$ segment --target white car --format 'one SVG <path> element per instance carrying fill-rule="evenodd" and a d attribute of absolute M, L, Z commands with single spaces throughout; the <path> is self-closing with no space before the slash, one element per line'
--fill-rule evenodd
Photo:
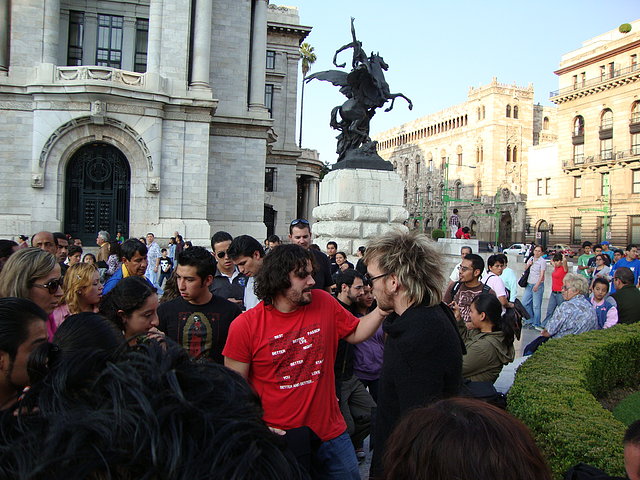
<path fill-rule="evenodd" d="M 520 243 L 516 243 L 505 249 L 504 249 L 502 253 L 506 254 L 519 255 L 525 255 L 528 249 L 528 246 L 524 244 Z"/>

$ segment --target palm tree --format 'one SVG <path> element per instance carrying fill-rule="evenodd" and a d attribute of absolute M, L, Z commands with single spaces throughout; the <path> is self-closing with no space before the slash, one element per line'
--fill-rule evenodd
<path fill-rule="evenodd" d="M 302 61 L 302 69 L 303 77 L 302 81 L 301 102 L 301 113 L 300 124 L 299 143 L 299 147 L 302 148 L 302 132 L 303 126 L 302 122 L 303 118 L 304 89 L 305 83 L 304 79 L 309 71 L 311 66 L 317 59 L 314 49 L 309 43 L 305 42 L 306 43 L 302 43 L 299 50 Z"/>

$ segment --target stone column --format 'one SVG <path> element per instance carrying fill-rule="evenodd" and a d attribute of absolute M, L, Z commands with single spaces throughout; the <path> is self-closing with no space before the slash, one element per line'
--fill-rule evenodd
<path fill-rule="evenodd" d="M 267 8 L 268 0 L 253 0 L 254 8 L 252 30 L 251 57 L 250 87 L 249 100 L 249 111 L 267 111 L 264 104 L 265 88 L 266 64 L 267 28 Z"/>
<path fill-rule="evenodd" d="M 151 0 L 150 4 L 149 15 L 148 51 L 147 56 L 147 71 L 150 72 L 158 73 L 160 64 L 161 54 L 162 20 L 163 0 Z"/>
<path fill-rule="evenodd" d="M 86 41 L 83 42 L 82 65 L 96 65 L 97 45 L 97 37 L 98 25 L 97 14 L 90 12 L 85 12 L 84 17 L 84 38 Z"/>
<path fill-rule="evenodd" d="M 133 18 L 125 17 L 124 21 L 123 30 L 122 50 L 121 65 L 121 69 L 129 71 L 133 71 L 135 62 L 136 21 L 134 18 Z"/>
<path fill-rule="evenodd" d="M 9 24 L 10 14 L 10 0 L 0 0 L 0 72 L 7 72 L 9 68 L 9 45 L 10 31 Z"/>
<path fill-rule="evenodd" d="M 309 181 L 309 205 L 310 203 L 309 210 L 310 217 L 314 208 L 318 206 L 319 197 L 318 194 L 318 187 L 319 183 L 317 179 L 311 178 Z"/>
<path fill-rule="evenodd" d="M 210 78 L 210 57 L 212 10 L 212 0 L 196 0 L 195 24 L 193 26 L 194 34 L 191 82 L 190 86 L 196 88 L 210 88 L 209 82 Z"/>
<path fill-rule="evenodd" d="M 301 176 L 301 180 L 303 187 L 303 199 L 302 203 L 303 209 L 303 218 L 309 219 L 311 214 L 312 209 L 309 207 L 311 206 L 310 199 L 310 185 L 309 178 L 305 176 Z"/>
<path fill-rule="evenodd" d="M 42 62 L 56 65 L 59 63 L 58 58 L 58 45 L 59 35 L 60 13 L 60 0 L 45 0 L 44 5 L 43 45 L 43 51 Z"/>

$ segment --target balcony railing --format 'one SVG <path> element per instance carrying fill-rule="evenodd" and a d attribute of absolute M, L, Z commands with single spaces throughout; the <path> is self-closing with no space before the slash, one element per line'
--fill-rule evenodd
<path fill-rule="evenodd" d="M 550 98 L 551 98 L 582 90 L 608 82 L 611 80 L 637 71 L 640 72 L 640 64 L 636 64 L 624 68 L 618 69 L 612 72 L 607 72 L 604 76 L 600 76 L 588 80 L 575 83 L 573 85 L 554 91 L 550 92 Z"/>
<path fill-rule="evenodd" d="M 616 163 L 623 161 L 640 160 L 640 145 L 631 147 L 633 148 L 629 150 L 619 151 L 604 151 L 599 154 L 590 156 L 578 155 L 570 159 L 563 160 L 562 164 L 564 169 L 575 169 L 590 166 L 596 166 Z"/>
<path fill-rule="evenodd" d="M 65 66 L 61 67 L 56 67 L 55 82 L 80 81 L 94 80 L 117 83 L 129 86 L 144 86 L 145 82 L 145 74 L 108 67 L 98 66 Z"/>

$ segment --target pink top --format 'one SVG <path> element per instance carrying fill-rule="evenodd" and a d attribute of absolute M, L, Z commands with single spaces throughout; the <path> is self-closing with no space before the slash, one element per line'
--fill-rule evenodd
<path fill-rule="evenodd" d="M 48 318 L 47 323 L 48 340 L 51 342 L 55 333 L 60 325 L 67 317 L 71 315 L 68 307 L 65 303 L 55 308 Z"/>

